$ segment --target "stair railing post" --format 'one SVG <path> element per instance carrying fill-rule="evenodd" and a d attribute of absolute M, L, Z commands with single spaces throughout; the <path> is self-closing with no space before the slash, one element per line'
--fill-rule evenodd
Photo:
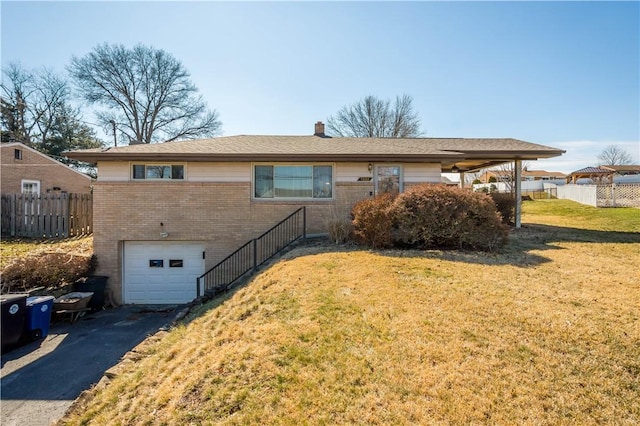
<path fill-rule="evenodd" d="M 197 297 L 200 297 L 201 293 L 200 295 L 200 279 L 198 276 L 197 281 L 197 289 L 196 293 Z"/>
<path fill-rule="evenodd" d="M 303 234 L 303 239 L 306 239 L 306 206 L 304 206 L 302 207 L 303 211 L 303 231 L 302 236 Z"/>
<path fill-rule="evenodd" d="M 253 241 L 253 258 L 252 271 L 255 272 L 257 268 L 257 239 L 254 238 Z"/>

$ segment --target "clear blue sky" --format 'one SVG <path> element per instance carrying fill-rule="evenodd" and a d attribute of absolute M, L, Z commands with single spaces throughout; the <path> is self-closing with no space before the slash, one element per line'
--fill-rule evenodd
<path fill-rule="evenodd" d="M 83 56 L 99 43 L 145 44 L 166 50 L 182 62 L 210 106 L 219 112 L 225 135 L 248 134 L 311 134 L 314 124 L 368 94 L 388 99 L 404 93 L 412 96 L 426 137 L 511 137 L 568 150 L 561 158 L 533 163 L 531 168 L 568 172 L 597 163 L 596 155 L 610 143 L 624 147 L 640 164 L 640 2 L 256 2 L 4 2 L 0 3 L 2 31 L 2 66 L 15 61 L 28 69 L 47 67 L 63 72 L 73 55 Z M 90 108 L 84 109 L 86 121 L 94 120 Z"/>

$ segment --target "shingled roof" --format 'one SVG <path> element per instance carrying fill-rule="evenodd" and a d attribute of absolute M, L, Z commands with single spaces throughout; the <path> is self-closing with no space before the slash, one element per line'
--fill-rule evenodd
<path fill-rule="evenodd" d="M 435 161 L 454 164 L 461 170 L 488 166 L 515 159 L 532 160 L 558 156 L 565 152 L 558 149 L 510 138 L 335 138 L 312 135 L 303 136 L 240 135 L 206 139 L 150 144 L 137 144 L 114 148 L 83 150 L 66 153 L 70 158 L 93 163 L 101 161 L 206 161 L 389 161 L 416 162 Z"/>
<path fill-rule="evenodd" d="M 570 175 L 590 175 L 607 174 L 611 174 L 613 170 L 607 170 L 602 168 L 596 167 L 586 167 L 572 172 Z"/>
<path fill-rule="evenodd" d="M 600 165 L 599 168 L 616 172 L 616 173 L 624 175 L 627 174 L 640 174 L 640 165 Z"/>

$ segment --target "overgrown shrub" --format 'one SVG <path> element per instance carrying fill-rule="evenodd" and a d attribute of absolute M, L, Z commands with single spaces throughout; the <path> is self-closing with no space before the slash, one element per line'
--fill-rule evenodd
<path fill-rule="evenodd" d="M 95 269 L 95 257 L 93 256 L 55 252 L 45 253 L 20 258 L 5 267 L 1 275 L 3 292 L 7 291 L 16 292 L 26 291 L 38 287 L 51 288 L 74 282 L 81 277 L 89 274 Z"/>
<path fill-rule="evenodd" d="M 373 248 L 387 248 L 393 245 L 391 233 L 393 225 L 393 216 L 391 208 L 394 200 L 394 196 L 390 194 L 383 194 L 375 198 L 362 200 L 356 203 L 352 210 L 353 239 L 358 243 L 369 246 Z"/>
<path fill-rule="evenodd" d="M 498 211 L 502 217 L 502 223 L 509 224 L 514 222 L 515 206 L 515 201 L 512 193 L 505 193 L 491 192 L 490 195 L 494 202 Z"/>
<path fill-rule="evenodd" d="M 493 250 L 505 244 L 507 237 L 507 228 L 501 222 L 501 218 L 492 199 L 487 195 L 445 186 L 424 184 L 412 187 L 395 198 L 385 197 L 362 201 L 354 207 L 354 233 L 356 241 L 374 248 L 397 246 L 423 249 L 430 248 L 455 248 Z"/>
<path fill-rule="evenodd" d="M 325 217 L 325 224 L 329 238 L 334 244 L 341 244 L 347 242 L 352 234 L 353 228 L 349 215 L 348 209 L 337 209 L 333 208 L 327 217 Z"/>

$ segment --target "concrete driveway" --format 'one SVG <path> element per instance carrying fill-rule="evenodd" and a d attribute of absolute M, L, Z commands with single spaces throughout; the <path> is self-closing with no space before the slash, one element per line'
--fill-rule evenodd
<path fill-rule="evenodd" d="M 50 332 L 46 339 L 20 347 L 2 355 L 0 374 L 1 382 L 0 423 L 4 426 L 31 426 L 48 425 L 61 418 L 80 393 L 99 381 L 105 371 L 118 363 L 124 354 L 174 319 L 176 311 L 146 309 L 136 306 L 127 306 L 88 314 L 74 324 L 64 321 L 57 321 L 51 324 Z"/>

